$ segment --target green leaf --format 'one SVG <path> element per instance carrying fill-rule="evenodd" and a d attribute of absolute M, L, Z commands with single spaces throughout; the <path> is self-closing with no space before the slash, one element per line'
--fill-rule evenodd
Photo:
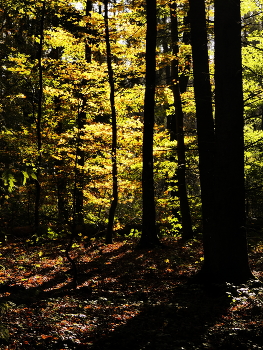
<path fill-rule="evenodd" d="M 26 171 L 22 171 L 23 177 L 23 187 L 26 183 L 28 178 L 29 179 L 30 178 L 28 172 Z"/>
<path fill-rule="evenodd" d="M 15 184 L 16 180 L 14 176 L 10 171 L 9 169 L 8 169 L 4 171 L 2 175 L 2 179 L 4 183 L 4 185 L 8 187 L 8 192 L 12 192 L 12 191 L 15 186 Z"/>

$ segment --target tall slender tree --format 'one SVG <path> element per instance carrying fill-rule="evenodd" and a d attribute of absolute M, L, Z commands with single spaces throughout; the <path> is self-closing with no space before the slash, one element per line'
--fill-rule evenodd
<path fill-rule="evenodd" d="M 113 75 L 112 60 L 110 40 L 108 18 L 108 0 L 105 0 L 105 13 L 104 17 L 105 23 L 105 34 L 106 44 L 107 60 L 108 74 L 110 89 L 110 103 L 111 107 L 112 127 L 112 143 L 111 148 L 112 170 L 112 177 L 113 181 L 112 194 L 112 199 L 109 214 L 107 230 L 106 239 L 106 243 L 112 243 L 112 235 L 115 213 L 118 202 L 118 180 L 117 157 L 117 123 L 115 103 L 115 89 Z"/>
<path fill-rule="evenodd" d="M 172 43 L 172 50 L 175 57 L 171 63 L 171 75 L 172 79 L 171 86 L 173 94 L 175 111 L 173 116 L 174 120 L 172 124 L 174 127 L 171 133 L 171 140 L 177 140 L 177 170 L 175 179 L 177 180 L 178 191 L 178 195 L 180 203 L 180 208 L 182 223 L 182 239 L 189 239 L 193 237 L 191 217 L 187 193 L 185 172 L 186 166 L 184 135 L 184 118 L 181 99 L 179 78 L 178 65 L 178 54 L 179 50 L 178 43 L 179 40 L 178 35 L 177 6 L 174 2 L 170 4 L 171 23 Z"/>
<path fill-rule="evenodd" d="M 139 245 L 143 247 L 156 245 L 160 244 L 157 234 L 155 223 L 156 222 L 155 199 L 154 188 L 153 165 L 153 143 L 154 121 L 155 92 L 156 48 L 157 27 L 156 14 L 156 0 L 146 0 L 147 23 L 146 42 L 146 83 L 144 105 L 144 116 L 143 139 L 143 160 L 142 183 L 143 210 L 142 217 L 142 233 Z"/>
<path fill-rule="evenodd" d="M 86 122 L 86 106 L 87 102 L 85 94 L 81 94 L 80 103 L 77 118 L 77 125 L 78 133 L 77 137 L 76 158 L 76 175 L 75 198 L 75 208 L 76 216 L 75 225 L 84 225 L 84 191 L 84 173 L 85 157 L 85 153 L 83 149 L 83 143 L 84 129 Z M 91 47 L 88 38 L 85 43 L 85 61 L 90 64 L 91 61 Z M 92 2 L 89 0 L 87 0 L 85 13 L 87 17 L 89 17 L 92 9 Z M 91 29 L 89 24 L 87 21 L 86 30 L 86 35 L 90 34 Z M 82 82 L 82 87 L 86 86 L 87 82 L 84 78 Z"/>
<path fill-rule="evenodd" d="M 210 79 L 209 62 L 206 21 L 206 13 L 204 0 L 189 0 L 190 9 L 189 13 L 191 32 L 191 39 L 193 64 L 194 87 L 196 111 L 199 158 L 199 164 L 201 191 L 203 230 L 203 242 L 205 254 L 204 266 L 208 266 L 211 259 L 210 252 L 210 241 L 212 233 L 214 229 L 214 220 L 213 216 L 214 210 L 214 153 L 215 143 L 212 98 Z"/>
<path fill-rule="evenodd" d="M 40 173 L 42 158 L 42 112 L 43 90 L 43 72 L 42 57 L 43 53 L 44 35 L 44 25 L 46 5 L 45 1 L 42 2 L 42 7 L 40 21 L 39 37 L 40 39 L 39 43 L 38 58 L 39 87 L 38 90 L 37 115 L 36 122 L 37 144 L 37 178 L 35 181 L 36 187 L 35 210 L 35 229 L 37 232 L 39 225 L 39 216 L 40 202 L 41 192 L 40 177 Z"/>

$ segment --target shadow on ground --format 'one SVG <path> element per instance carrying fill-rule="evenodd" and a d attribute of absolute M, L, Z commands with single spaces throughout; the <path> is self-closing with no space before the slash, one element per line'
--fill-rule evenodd
<path fill-rule="evenodd" d="M 135 350 L 148 349 L 154 350 L 183 349 L 218 349 L 206 342 L 206 334 L 210 326 L 220 321 L 221 316 L 227 310 L 230 300 L 227 295 L 223 290 L 213 290 L 215 289 L 204 290 L 201 286 L 184 284 L 177 287 L 173 292 L 170 298 L 170 302 L 166 304 L 155 305 L 151 305 L 146 302 L 140 314 L 131 319 L 124 325 L 117 328 L 114 332 L 103 337 L 95 343 L 92 349 L 96 350 L 117 349 Z"/>
<path fill-rule="evenodd" d="M 199 256 L 192 247 L 173 243 L 173 249 L 158 249 L 149 252 L 133 249 L 133 245 L 104 247 L 104 245 L 94 245 L 90 251 L 83 251 L 78 264 L 80 286 L 75 292 L 70 289 L 70 270 L 62 269 L 53 274 L 51 279 L 35 287 L 16 285 L 8 285 L 9 281 L 0 286 L 0 293 L 8 292 L 8 296 L 0 299 L 0 303 L 8 301 L 16 304 L 10 312 L 13 322 L 7 315 L 6 323 L 11 335 L 8 344 L 8 350 L 33 349 L 119 350 L 193 350 L 263 349 L 263 343 L 260 301 L 247 311 L 245 306 L 233 316 L 229 308 L 232 298 L 226 286 L 216 285 L 207 287 L 187 282 L 190 275 L 196 272 L 195 263 Z M 31 274 L 50 274 L 50 269 L 39 268 Z M 257 325 L 252 324 L 257 317 Z M 91 259 L 86 259 L 89 253 Z"/>

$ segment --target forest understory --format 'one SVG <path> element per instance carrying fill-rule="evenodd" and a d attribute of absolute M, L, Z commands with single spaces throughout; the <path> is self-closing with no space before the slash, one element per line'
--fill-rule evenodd
<path fill-rule="evenodd" d="M 263 102 L 263 0 L 160 0 L 126 1 L 8 0 L 0 3 L 0 258 L 0 350 L 41 349 L 140 350 L 263 349 L 263 268 Z M 195 278 L 205 259 L 208 272 L 218 270 L 221 280 L 247 279 L 250 275 L 244 227 L 247 216 L 251 227 L 248 235 L 250 265 L 255 279 L 243 285 L 223 284 L 200 285 Z M 202 230 L 203 238 L 193 234 Z M 77 269 L 77 286 L 73 277 Z M 139 248 L 158 246 L 150 250 Z M 203 256 L 202 239 L 206 248 Z"/>
<path fill-rule="evenodd" d="M 153 350 L 178 349 L 263 349 L 262 313 L 263 287 L 259 281 L 248 283 L 247 285 L 235 286 L 229 284 L 206 286 L 191 283 L 191 277 L 195 276 L 202 263 L 202 245 L 198 238 L 185 242 L 175 238 L 166 238 L 162 240 L 165 246 L 149 250 L 137 249 L 137 238 L 132 237 L 116 238 L 114 244 L 107 245 L 97 240 L 85 245 L 81 243 L 75 244 L 71 254 L 77 264 L 78 272 L 78 288 L 72 291 L 70 267 L 65 257 L 65 241 L 51 241 L 36 245 L 18 240 L 10 241 L 1 247 L 0 263 L 1 343 L 0 349 L 10 350 L 19 349 L 121 349 L 134 350 L 149 349 Z M 250 264 L 255 277 L 263 280 L 263 243 L 260 235 L 253 232 L 249 240 Z"/>

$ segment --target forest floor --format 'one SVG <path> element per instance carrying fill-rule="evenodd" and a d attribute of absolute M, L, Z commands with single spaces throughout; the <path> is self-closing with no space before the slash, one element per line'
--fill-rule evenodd
<path fill-rule="evenodd" d="M 157 248 L 150 250 L 141 250 L 136 248 L 137 240 L 133 238 L 115 239 L 115 244 L 106 245 L 101 241 L 94 241 L 86 247 L 80 243 L 75 245 L 71 253 L 78 265 L 78 288 L 74 291 L 70 290 L 71 277 L 69 264 L 64 256 L 65 243 L 53 241 L 34 246 L 21 241 L 11 241 L 0 247 L 0 305 L 1 313 L 0 334 L 1 342 L 0 349 L 46 349 L 137 350 L 148 349 L 152 350 L 203 349 L 263 349 L 263 287 L 259 284 L 235 286 L 229 284 L 224 286 L 218 285 L 207 288 L 197 284 L 189 283 L 189 277 L 194 276 L 202 264 L 202 245 L 198 239 L 184 243 L 180 239 L 168 238 L 163 240 L 167 248 Z M 263 281 L 263 238 L 249 239 L 250 262 L 253 274 Z"/>

